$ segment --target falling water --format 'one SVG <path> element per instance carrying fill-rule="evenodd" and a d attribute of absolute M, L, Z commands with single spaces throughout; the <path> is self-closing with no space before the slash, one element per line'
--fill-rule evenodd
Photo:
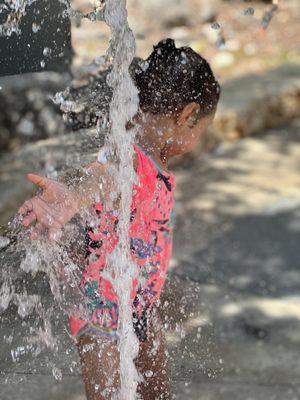
<path fill-rule="evenodd" d="M 133 329 L 131 294 L 134 280 L 137 276 L 137 268 L 132 259 L 129 238 L 130 213 L 133 185 L 137 179 L 133 166 L 133 146 L 135 135 L 135 130 L 126 131 L 126 124 L 137 114 L 138 104 L 138 94 L 129 73 L 129 68 L 135 53 L 135 41 L 134 36 L 128 25 L 127 19 L 126 0 L 108 0 L 106 3 L 105 20 L 111 29 L 112 35 L 110 52 L 114 59 L 112 71 L 108 79 L 108 83 L 113 89 L 113 96 L 110 108 L 111 134 L 107 143 L 111 158 L 116 151 L 118 164 L 115 170 L 116 184 L 120 194 L 119 218 L 118 231 L 119 243 L 109 260 L 114 277 L 114 287 L 119 299 L 120 372 L 121 382 L 120 400 L 127 400 L 135 399 L 138 375 L 133 361 L 138 352 L 138 341 Z"/>

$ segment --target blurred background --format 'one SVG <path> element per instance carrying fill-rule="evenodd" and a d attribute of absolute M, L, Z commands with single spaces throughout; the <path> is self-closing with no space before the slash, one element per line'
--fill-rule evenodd
<path fill-rule="evenodd" d="M 128 0 L 129 21 L 137 40 L 137 55 L 145 59 L 159 40 L 168 37 L 175 39 L 177 46 L 190 46 L 209 61 L 217 78 L 222 85 L 222 96 L 215 122 L 198 149 L 191 156 L 175 161 L 174 167 L 177 178 L 175 247 L 169 283 L 163 299 L 168 344 L 170 353 L 172 382 L 176 399 L 219 400 L 300 400 L 300 369 L 299 356 L 300 334 L 300 260 L 299 256 L 300 224 L 300 0 L 273 1 L 211 0 Z M 109 95 L 103 79 L 102 56 L 108 47 L 109 31 L 105 24 L 75 17 L 71 21 L 71 36 L 65 66 L 58 71 L 42 62 L 38 69 L 48 71 L 0 77 L 0 234 L 5 235 L 8 223 L 23 200 L 33 193 L 33 188 L 23 180 L 26 172 L 40 172 L 57 178 L 61 170 L 83 164 L 94 157 L 101 140 L 95 130 L 96 121 L 107 107 Z M 0 345 L 0 399 L 62 399 L 83 400 L 84 396 L 78 368 L 70 372 L 69 363 L 79 363 L 68 339 L 62 339 L 63 351 L 55 361 L 65 379 L 55 382 L 44 361 L 32 363 L 30 353 L 21 355 L 19 365 L 13 363 L 7 341 Z M 73 0 L 71 6 L 84 13 L 93 11 L 93 3 L 82 0 Z M 8 337 L 12 326 L 17 327 L 20 322 L 7 317 L 1 324 L 0 333 Z M 42 353 L 51 364 L 53 355 Z M 47 59 L 47 52 L 42 52 L 40 61 Z M 5 263 L 4 248 L 0 265 Z"/>

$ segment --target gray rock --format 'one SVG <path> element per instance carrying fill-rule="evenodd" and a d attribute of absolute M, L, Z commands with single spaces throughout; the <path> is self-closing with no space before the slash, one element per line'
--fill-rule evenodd
<path fill-rule="evenodd" d="M 300 65 L 296 64 L 286 64 L 276 69 L 265 72 L 262 74 L 253 74 L 230 80 L 224 83 L 222 87 L 221 99 L 213 126 L 207 133 L 200 148 L 208 149 L 223 141 L 230 141 L 257 134 L 264 131 L 269 128 L 279 126 L 300 115 Z M 199 153 L 199 148 L 195 153 Z"/>
<path fill-rule="evenodd" d="M 54 136 L 65 132 L 65 128 L 59 108 L 52 100 L 56 92 L 65 88 L 70 81 L 69 75 L 65 74 L 51 73 L 47 72 L 45 73 L 37 73 L 5 77 L 0 78 L 0 85 L 2 89 L 0 91 L 0 152 L 11 150 L 26 143 Z"/>

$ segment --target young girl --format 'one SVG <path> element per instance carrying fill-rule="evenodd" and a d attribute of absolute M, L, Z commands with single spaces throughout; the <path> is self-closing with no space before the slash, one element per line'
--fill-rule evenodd
<path fill-rule="evenodd" d="M 131 215 L 130 241 L 132 256 L 140 270 L 140 279 L 134 286 L 132 296 L 134 328 L 140 342 L 140 350 L 136 365 L 144 379 L 139 386 L 139 392 L 143 400 L 170 399 L 169 385 L 166 370 L 166 354 L 162 326 L 155 306 L 166 281 L 166 275 L 172 252 L 172 238 L 173 234 L 172 215 L 174 204 L 175 177 L 168 169 L 169 161 L 175 156 L 184 154 L 193 150 L 204 132 L 213 120 L 220 94 L 220 88 L 207 61 L 188 47 L 176 48 L 173 40 L 167 39 L 158 44 L 148 59 L 133 69 L 133 78 L 139 91 L 140 112 L 128 125 L 134 124 L 138 129 L 137 142 L 135 149 L 134 166 L 140 182 L 134 188 Z M 52 240 L 61 228 L 75 215 L 88 208 L 95 214 L 97 226 L 87 228 L 86 245 L 87 255 L 85 268 L 82 279 L 82 288 L 89 301 L 92 317 L 88 322 L 74 316 L 71 320 L 71 331 L 77 341 L 82 364 L 82 370 L 88 400 L 113 399 L 119 387 L 118 362 L 118 299 L 110 282 L 105 279 L 106 256 L 113 251 L 118 241 L 116 233 L 118 204 L 114 203 L 113 210 L 106 210 L 98 198 L 104 199 L 114 187 L 108 172 L 108 166 L 99 157 L 98 161 L 86 167 L 84 176 L 76 186 L 71 187 L 40 176 L 29 174 L 28 179 L 43 189 L 41 194 L 25 202 L 20 209 L 24 226 L 34 225 L 30 236 L 35 239 L 46 232 Z"/>

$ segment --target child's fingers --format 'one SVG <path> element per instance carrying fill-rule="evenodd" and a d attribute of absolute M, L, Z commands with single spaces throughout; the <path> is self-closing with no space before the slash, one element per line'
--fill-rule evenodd
<path fill-rule="evenodd" d="M 35 222 L 37 218 L 35 213 L 33 212 L 29 212 L 31 213 L 27 215 L 23 220 L 23 224 L 25 227 L 29 227 L 31 224 Z"/>
<path fill-rule="evenodd" d="M 27 174 L 27 179 L 34 184 L 35 184 L 41 188 L 44 189 L 49 184 L 50 180 L 48 178 L 34 174 Z"/>
<path fill-rule="evenodd" d="M 33 205 L 32 200 L 28 200 L 24 202 L 22 206 L 21 206 L 19 210 L 19 214 L 24 215 L 33 210 Z"/>
<path fill-rule="evenodd" d="M 56 228 L 56 229 L 61 227 L 61 224 L 57 218 L 55 210 L 52 206 L 50 206 L 40 198 L 37 198 L 34 206 L 34 210 L 37 217 L 37 221 L 43 225 L 46 229 Z"/>

